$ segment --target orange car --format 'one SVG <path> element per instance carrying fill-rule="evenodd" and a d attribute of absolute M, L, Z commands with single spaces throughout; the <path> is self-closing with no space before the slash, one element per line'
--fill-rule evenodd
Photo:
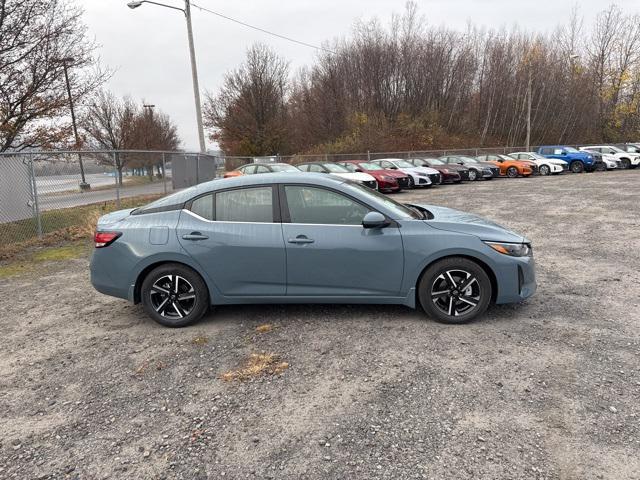
<path fill-rule="evenodd" d="M 223 178 L 231 178 L 241 176 L 244 174 L 241 171 L 237 170 L 232 170 L 234 171 L 225 172 L 223 176 Z"/>
<path fill-rule="evenodd" d="M 475 157 L 480 161 L 486 161 L 494 164 L 500 168 L 500 173 L 502 176 L 506 176 L 510 178 L 515 178 L 519 176 L 529 176 L 536 172 L 536 167 L 533 162 L 517 160 L 507 155 L 497 154 L 491 154 Z"/>

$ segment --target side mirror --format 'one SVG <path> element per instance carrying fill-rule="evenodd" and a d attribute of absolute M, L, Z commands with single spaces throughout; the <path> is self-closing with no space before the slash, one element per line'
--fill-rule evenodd
<path fill-rule="evenodd" d="M 360 168 L 356 168 L 355 171 L 356 172 L 362 172 L 364 171 Z"/>
<path fill-rule="evenodd" d="M 394 170 L 397 170 L 398 168 L 398 167 L 394 165 L 393 164 L 390 168 Z"/>
<path fill-rule="evenodd" d="M 371 211 L 366 214 L 362 222 L 362 226 L 367 229 L 370 228 L 382 228 L 388 226 L 389 222 L 384 215 L 380 213 L 375 211 Z"/>

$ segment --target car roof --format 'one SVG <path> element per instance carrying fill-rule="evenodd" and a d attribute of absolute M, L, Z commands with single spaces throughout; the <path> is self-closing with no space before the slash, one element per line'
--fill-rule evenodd
<path fill-rule="evenodd" d="M 334 186 L 347 180 L 338 176 L 334 176 L 321 173 L 302 172 L 298 173 L 294 172 L 274 172 L 254 175 L 239 176 L 223 179 L 216 179 L 199 184 L 194 187 L 195 191 L 191 196 L 195 196 L 205 192 L 237 187 L 252 186 L 257 186 L 276 183 L 303 183 L 324 186 Z"/>

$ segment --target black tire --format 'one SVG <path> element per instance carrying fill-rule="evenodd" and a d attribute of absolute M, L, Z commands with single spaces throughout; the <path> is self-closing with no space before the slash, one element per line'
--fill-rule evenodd
<path fill-rule="evenodd" d="M 478 172 L 474 169 L 469 169 L 468 178 L 469 181 L 474 181 L 478 180 Z"/>
<path fill-rule="evenodd" d="M 459 324 L 470 322 L 485 312 L 490 302 L 492 294 L 492 288 L 490 279 L 482 267 L 475 262 L 466 258 L 458 257 L 450 257 L 436 262 L 425 270 L 418 284 L 418 298 L 423 309 L 429 316 L 440 323 Z M 464 284 L 468 281 L 472 282 L 465 288 Z M 457 289 L 463 287 L 462 291 Z"/>
<path fill-rule="evenodd" d="M 508 168 L 506 172 L 506 176 L 509 178 L 517 178 L 519 174 L 517 167 L 512 166 Z"/>
<path fill-rule="evenodd" d="M 599 162 L 595 168 L 595 171 L 601 172 L 605 172 L 607 169 L 606 164 L 603 163 L 605 162 L 601 162 L 600 164 Z"/>
<path fill-rule="evenodd" d="M 200 320 L 210 307 L 208 289 L 205 283 L 198 273 L 185 265 L 174 263 L 169 263 L 160 266 L 151 271 L 144 279 L 141 288 L 141 300 L 146 313 L 155 321 L 167 327 L 184 327 L 192 324 Z"/>
<path fill-rule="evenodd" d="M 547 165 L 541 165 L 539 168 L 539 173 L 541 176 L 545 176 L 550 175 L 551 171 L 549 166 Z"/>
<path fill-rule="evenodd" d="M 572 161 L 570 165 L 570 170 L 574 173 L 582 173 L 584 170 L 584 164 L 580 161 Z"/>
<path fill-rule="evenodd" d="M 632 166 L 631 165 L 630 159 L 626 158 L 622 158 L 621 161 L 623 170 L 624 169 L 628 169 Z"/>
<path fill-rule="evenodd" d="M 408 179 L 408 188 L 412 189 L 415 188 L 416 188 L 415 183 L 415 182 L 411 176 L 409 176 Z"/>

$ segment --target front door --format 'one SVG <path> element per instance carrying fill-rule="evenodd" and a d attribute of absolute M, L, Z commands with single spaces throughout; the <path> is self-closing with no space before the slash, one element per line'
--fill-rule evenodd
<path fill-rule="evenodd" d="M 188 210 L 182 212 L 177 230 L 177 234 L 182 247 L 202 266 L 224 296 L 274 296 L 285 294 L 286 278 L 285 246 L 276 202 L 275 187 L 269 185 L 225 190 L 210 193 L 193 200 Z"/>
<path fill-rule="evenodd" d="M 283 231 L 286 248 L 287 282 L 287 296 L 398 296 L 403 275 L 404 256 L 400 230 L 395 226 L 377 229 L 366 229 L 362 227 L 362 220 L 370 208 L 339 192 L 321 187 L 301 185 L 285 185 L 283 189 L 286 200 L 283 204 Z"/>

